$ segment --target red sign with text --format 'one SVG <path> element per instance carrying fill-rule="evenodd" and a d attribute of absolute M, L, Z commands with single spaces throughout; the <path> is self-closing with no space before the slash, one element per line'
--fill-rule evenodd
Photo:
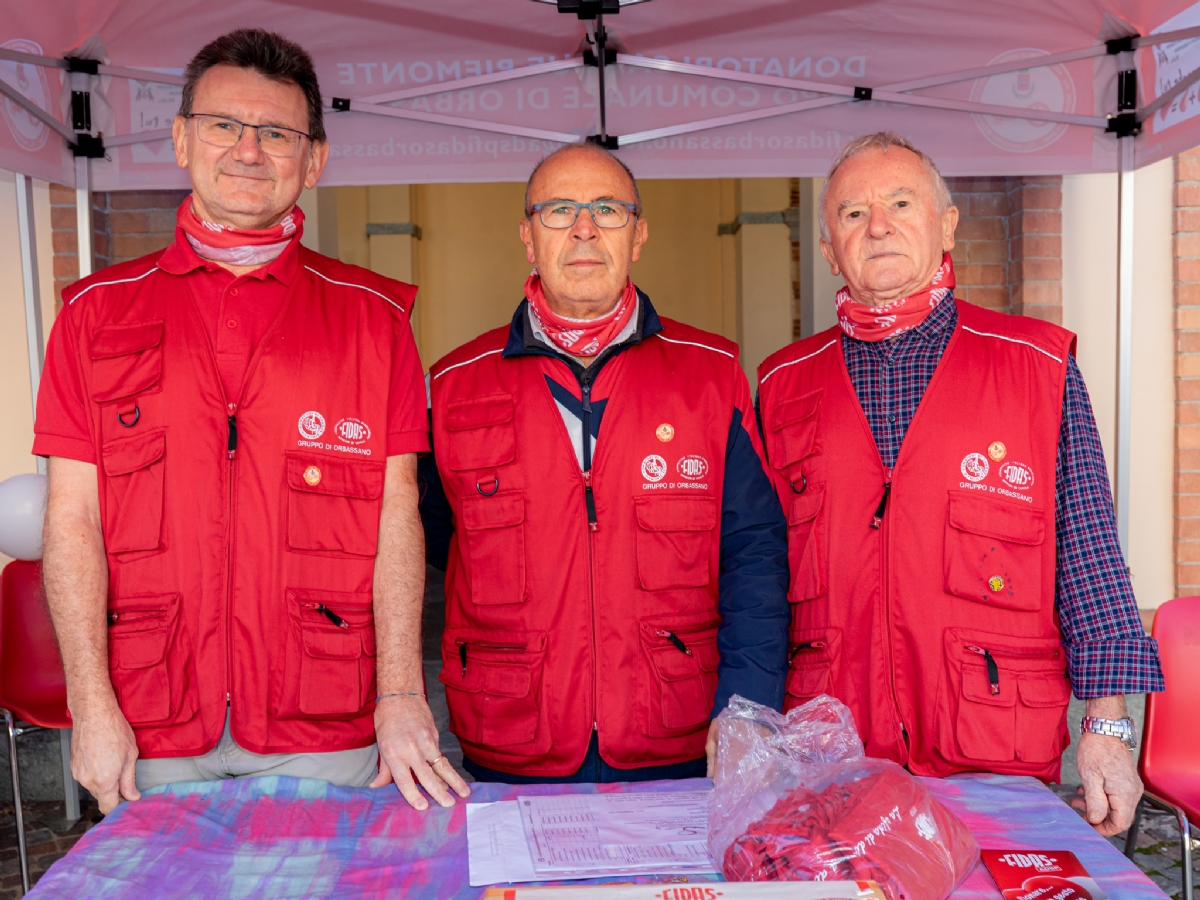
<path fill-rule="evenodd" d="M 982 860 L 1000 888 L 1005 900 L 1107 900 L 1107 896 L 1078 860 L 1073 853 L 1066 851 L 988 850 L 981 850 Z"/>

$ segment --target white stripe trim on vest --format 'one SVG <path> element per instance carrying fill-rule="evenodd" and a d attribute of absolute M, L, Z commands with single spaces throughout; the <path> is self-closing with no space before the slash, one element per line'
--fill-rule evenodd
<path fill-rule="evenodd" d="M 468 360 L 449 366 L 431 377 L 435 379 L 440 377 L 450 371 L 459 367 L 467 365 L 479 360 L 487 356 L 503 352 L 503 348 L 485 352 Z"/>
<path fill-rule="evenodd" d="M 964 325 L 962 329 L 978 336 L 991 337 L 1027 346 L 1047 356 L 1061 365 L 1062 359 L 1055 355 L 1031 342 L 1019 339 L 997 334 L 978 331 L 969 327 Z"/>
<path fill-rule="evenodd" d="M 146 272 L 138 276 L 123 279 L 94 283 L 85 288 L 69 300 L 67 305 L 72 305 L 75 301 L 94 288 L 138 281 L 146 277 L 157 269 L 157 266 L 154 266 Z"/>
<path fill-rule="evenodd" d="M 401 311 L 405 312 L 404 308 L 384 294 L 371 288 L 359 284 L 342 282 L 333 279 L 313 268 L 305 264 L 306 269 L 321 278 L 333 284 L 346 287 L 358 288 L 372 293 L 381 298 Z"/>
<path fill-rule="evenodd" d="M 817 355 L 837 343 L 838 339 L 835 337 L 826 344 L 817 350 L 798 359 L 783 363 L 775 367 L 760 380 L 760 384 L 764 384 L 769 377 L 782 368 L 802 362 Z"/>
<path fill-rule="evenodd" d="M 735 358 L 733 353 L 702 343 L 678 340 L 665 337 L 660 333 L 656 333 L 655 336 L 667 342 L 675 344 L 699 347 L 725 355 L 732 359 Z"/>

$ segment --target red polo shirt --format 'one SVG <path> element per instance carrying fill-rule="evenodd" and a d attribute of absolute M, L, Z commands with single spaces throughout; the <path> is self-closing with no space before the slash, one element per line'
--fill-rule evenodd
<path fill-rule="evenodd" d="M 179 228 L 175 240 L 159 258 L 157 266 L 170 274 L 185 275 L 194 307 L 208 337 L 227 398 L 236 401 L 251 357 L 275 319 L 299 265 L 299 234 L 272 263 L 240 276 L 198 256 Z M 43 456 L 56 456 L 96 463 L 94 447 L 89 429 L 87 407 L 76 364 L 75 337 L 69 328 L 52 328 L 39 395 L 33 454 Z M 387 456 L 428 451 L 427 410 L 421 363 L 413 341 L 407 341 L 394 362 L 389 395 Z"/>

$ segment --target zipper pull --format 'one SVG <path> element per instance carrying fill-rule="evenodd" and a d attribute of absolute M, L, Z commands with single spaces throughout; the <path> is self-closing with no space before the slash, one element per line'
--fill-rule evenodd
<path fill-rule="evenodd" d="M 1000 695 L 999 672 L 998 667 L 994 658 L 988 650 L 974 645 L 970 645 L 965 648 L 967 651 L 983 656 L 986 664 L 989 681 L 990 693 L 993 695 Z"/>
<path fill-rule="evenodd" d="M 238 439 L 237 420 L 235 415 L 231 414 L 227 417 L 228 429 L 227 446 L 228 458 L 233 459 L 235 455 L 238 444 Z"/>
<path fill-rule="evenodd" d="M 884 482 L 882 497 L 872 519 L 871 528 L 876 530 L 880 529 L 885 511 L 887 506 L 891 485 L 891 481 Z"/>
<path fill-rule="evenodd" d="M 465 677 L 467 666 L 467 644 L 464 642 L 459 645 L 459 654 L 463 676 Z"/>
<path fill-rule="evenodd" d="M 583 382 L 581 385 L 581 406 L 583 411 L 588 412 L 592 412 L 590 401 L 591 386 L 590 382 Z"/>
<path fill-rule="evenodd" d="M 826 645 L 824 641 L 807 641 L 799 644 L 794 648 L 789 656 L 789 662 L 793 661 L 796 655 L 803 650 L 818 649 L 824 649 Z"/>
<path fill-rule="evenodd" d="M 327 607 L 322 604 L 318 604 L 316 611 L 324 615 L 331 623 L 340 628 L 345 629 L 349 628 L 349 623 Z"/>
<path fill-rule="evenodd" d="M 687 646 L 674 632 L 662 629 L 656 631 L 657 636 L 666 638 L 677 650 L 692 657 L 692 652 Z"/>
<path fill-rule="evenodd" d="M 119 613 L 115 612 L 109 612 L 107 617 L 109 625 L 113 625 L 117 624 L 119 617 Z"/>
<path fill-rule="evenodd" d="M 588 520 L 589 530 L 593 532 L 598 531 L 598 526 L 594 493 L 591 481 L 591 470 L 582 473 L 585 486 L 585 503 Z"/>

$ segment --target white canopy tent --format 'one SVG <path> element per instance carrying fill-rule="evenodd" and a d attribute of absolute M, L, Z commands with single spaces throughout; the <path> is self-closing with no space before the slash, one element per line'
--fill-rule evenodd
<path fill-rule="evenodd" d="M 822 176 L 839 146 L 857 134 L 886 129 L 900 131 L 934 156 L 946 175 L 1023 175 L 1119 172 L 1116 504 L 1122 545 L 1128 547 L 1130 410 L 1133 304 L 1133 170 L 1200 144 L 1200 4 L 1179 0 L 1018 0 L 965 4 L 951 0 L 738 0 L 557 0 L 471 0 L 428 5 L 411 0 L 213 0 L 169 3 L 152 0 L 57 0 L 45 6 L 7 1 L 0 31 L 0 167 L 17 172 L 31 377 L 36 396 L 42 347 L 29 176 L 77 187 L 81 275 L 90 272 L 89 191 L 187 186 L 171 152 L 168 129 L 179 104 L 182 66 L 205 42 L 236 27 L 259 26 L 282 32 L 311 51 L 325 92 L 332 160 L 322 183 L 332 185 L 519 180 L 550 149 L 588 136 L 615 148 L 642 178 Z"/>

